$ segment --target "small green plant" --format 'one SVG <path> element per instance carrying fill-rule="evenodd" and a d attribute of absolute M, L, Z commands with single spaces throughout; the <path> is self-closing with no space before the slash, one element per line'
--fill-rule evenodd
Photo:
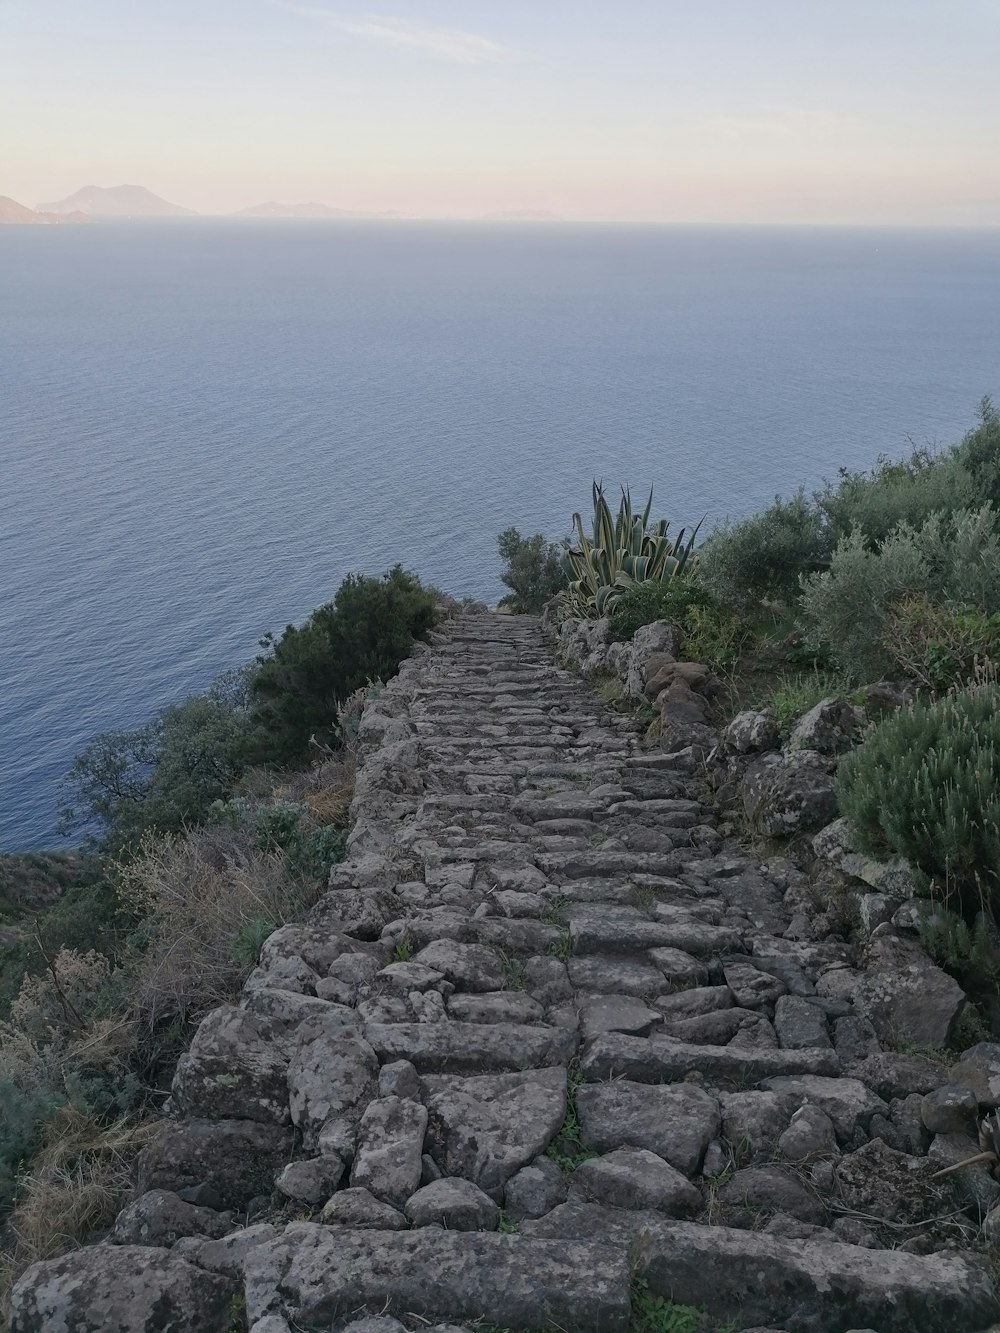
<path fill-rule="evenodd" d="M 563 1123 L 546 1150 L 546 1154 L 565 1174 L 571 1174 L 582 1162 L 597 1156 L 595 1151 L 582 1144 L 582 1132 L 576 1102 L 576 1094 L 583 1081 L 583 1077 L 578 1067 L 572 1064 L 567 1075 L 567 1089 L 566 1110 Z"/>
<path fill-rule="evenodd" d="M 721 1326 L 702 1309 L 677 1303 L 652 1293 L 644 1280 L 636 1279 L 632 1283 L 631 1302 L 631 1333 L 708 1333 L 715 1328 L 720 1333 L 734 1329 L 732 1324 Z"/>
<path fill-rule="evenodd" d="M 887 717 L 843 760 L 836 779 L 840 808 L 849 821 L 856 846 L 877 856 L 898 854 L 907 858 L 930 893 L 972 923 L 981 911 L 994 918 L 1000 908 L 1000 688 L 989 684 L 957 691 L 931 703 L 920 703 Z"/>
<path fill-rule="evenodd" d="M 412 939 L 408 936 L 404 936 L 396 942 L 393 952 L 393 962 L 407 962 L 413 957 L 414 951 L 414 945 Z"/>
<path fill-rule="evenodd" d="M 640 583 L 625 589 L 615 603 L 612 615 L 612 625 L 615 638 L 621 641 L 630 641 L 638 629 L 650 623 L 665 621 L 683 625 L 692 610 L 704 608 L 715 609 L 719 604 L 696 578 L 690 577 L 677 581 Z"/>
<path fill-rule="evenodd" d="M 506 989 L 522 991 L 526 989 L 526 981 L 523 961 L 515 956 L 499 949 L 498 954 L 504 974 L 504 985 Z"/>
<path fill-rule="evenodd" d="M 971 926 L 961 915 L 939 906 L 932 911 L 923 910 L 919 924 L 919 938 L 928 955 L 962 985 L 963 989 L 977 991 L 995 989 L 1000 979 L 1000 974 L 994 942 L 985 917 L 980 914 Z"/>
<path fill-rule="evenodd" d="M 851 688 L 843 677 L 831 672 L 818 671 L 799 673 L 785 677 L 767 693 L 756 700 L 756 706 L 773 710 L 782 741 L 787 740 L 795 724 L 802 715 L 826 698 L 850 693 Z"/>
<path fill-rule="evenodd" d="M 994 673 L 1000 660 L 1000 614 L 986 615 L 979 607 L 960 605 L 937 605 L 924 595 L 904 599 L 893 607 L 888 614 L 884 635 L 886 649 L 897 671 L 934 692 L 942 692 L 951 687 L 965 685 L 976 677 Z"/>
<path fill-rule="evenodd" d="M 278 929 L 278 923 L 264 917 L 254 916 L 248 920 L 234 937 L 231 943 L 231 951 L 234 962 L 240 967 L 250 969 L 256 965 L 262 948 L 267 939 Z"/>
<path fill-rule="evenodd" d="M 519 1224 L 507 1214 L 505 1210 L 501 1210 L 499 1219 L 497 1229 L 501 1234 L 515 1235 L 519 1233 Z"/>
<path fill-rule="evenodd" d="M 561 931 L 559 938 L 553 941 L 548 950 L 549 954 L 557 958 L 565 960 L 573 956 L 575 952 L 575 943 L 568 927 Z"/>

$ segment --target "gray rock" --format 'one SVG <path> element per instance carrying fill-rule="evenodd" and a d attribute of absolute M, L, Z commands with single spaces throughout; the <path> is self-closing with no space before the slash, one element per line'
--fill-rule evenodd
<path fill-rule="evenodd" d="M 81 1248 L 55 1259 L 35 1263 L 17 1280 L 10 1297 L 10 1333 L 39 1333 L 66 1329 L 67 1333 L 148 1333 L 153 1330 L 183 1330 L 187 1333 L 220 1333 L 227 1328 L 233 1287 L 227 1278 L 203 1271 L 166 1248 L 104 1245 Z"/>
<path fill-rule="evenodd" d="M 524 966 L 524 977 L 527 990 L 541 1005 L 550 1005 L 571 998 L 573 989 L 567 974 L 567 964 L 554 957 L 534 957 L 528 959 Z"/>
<path fill-rule="evenodd" d="M 602 995 L 582 1000 L 580 1007 L 580 1025 L 584 1037 L 592 1037 L 605 1032 L 624 1032 L 645 1036 L 662 1019 L 659 1011 L 649 1007 L 634 997 L 624 996 Z"/>
<path fill-rule="evenodd" d="M 593 1039 L 587 1046 L 581 1060 L 581 1068 L 588 1081 L 623 1077 L 647 1083 L 681 1080 L 698 1071 L 707 1079 L 757 1083 L 766 1078 L 781 1075 L 836 1075 L 839 1071 L 839 1063 L 834 1052 L 827 1050 L 805 1051 L 758 1049 L 737 1049 L 689 1044 L 666 1036 L 645 1039 L 616 1034 L 607 1034 Z"/>
<path fill-rule="evenodd" d="M 981 1216 L 1000 1203 L 1000 1183 L 995 1179 L 987 1163 L 979 1162 L 954 1173 L 955 1183 L 967 1201 L 975 1205 Z M 939 1133 L 934 1138 L 928 1151 L 928 1160 L 941 1169 L 965 1160 L 977 1154 L 980 1150 L 978 1140 L 965 1134 Z"/>
<path fill-rule="evenodd" d="M 494 1231 L 499 1223 L 500 1210 L 496 1203 L 472 1182 L 464 1178 L 450 1177 L 440 1179 L 417 1190 L 407 1202 L 403 1211 L 413 1226 L 443 1225 L 450 1231 Z"/>
<path fill-rule="evenodd" d="M 590 955 L 568 959 L 566 965 L 571 983 L 578 991 L 619 996 L 632 996 L 642 999 L 648 999 L 659 994 L 663 989 L 664 977 L 660 969 L 642 961 Z"/>
<path fill-rule="evenodd" d="M 839 1151 L 834 1123 L 828 1114 L 817 1105 L 806 1103 L 795 1112 L 788 1127 L 777 1140 L 777 1146 L 782 1155 L 792 1161 L 803 1161 L 819 1156 L 834 1155 Z"/>
<path fill-rule="evenodd" d="M 220 1119 L 240 1118 L 281 1125 L 289 1121 L 289 1108 L 286 1082 L 287 1056 L 276 1039 L 276 1028 L 268 1019 L 227 1004 L 211 1012 L 202 1021 L 187 1052 L 179 1059 L 171 1091 L 171 1104 L 175 1113 L 191 1118 Z"/>
<path fill-rule="evenodd" d="M 982 1225 L 983 1234 L 990 1243 L 994 1245 L 1000 1244 L 1000 1205 L 990 1210 L 983 1220 Z"/>
<path fill-rule="evenodd" d="M 544 1010 L 537 1000 L 524 993 L 500 991 L 480 994 L 458 993 L 449 998 L 447 1007 L 449 1016 L 458 1021 L 486 1024 L 505 1023 L 537 1024 L 544 1019 Z"/>
<path fill-rule="evenodd" d="M 788 1049 L 812 1049 L 831 1046 L 826 1016 L 820 1007 L 799 996 L 783 995 L 777 1001 L 775 1007 L 774 1025 L 781 1047 Z"/>
<path fill-rule="evenodd" d="M 992 1109 L 1000 1106 L 1000 1044 L 985 1042 L 966 1049 L 959 1061 L 952 1066 L 949 1072 L 950 1081 L 970 1088 L 976 1098 L 979 1105 L 985 1109 Z"/>
<path fill-rule="evenodd" d="M 422 1091 L 419 1077 L 413 1065 L 409 1061 L 399 1060 L 382 1066 L 379 1071 L 378 1090 L 381 1097 L 395 1096 L 417 1101 L 422 1099 Z"/>
<path fill-rule="evenodd" d="M 927 1093 L 946 1084 L 948 1080 L 947 1070 L 937 1061 L 924 1057 L 893 1052 L 881 1052 L 871 1055 L 852 1071 L 854 1075 L 870 1086 L 885 1100 L 906 1097 L 914 1093 Z"/>
<path fill-rule="evenodd" d="M 200 1237 L 185 1237 L 177 1241 L 173 1252 L 200 1268 L 238 1281 L 242 1278 L 243 1268 L 247 1255 L 257 1246 L 275 1240 L 280 1233 L 279 1228 L 265 1223 L 260 1223 L 238 1229 L 219 1239 Z"/>
<path fill-rule="evenodd" d="M 115 1242 L 120 1244 L 171 1247 L 180 1237 L 198 1235 L 219 1238 L 234 1227 L 231 1216 L 188 1203 L 170 1191 L 154 1190 L 145 1193 L 122 1210 L 116 1219 L 113 1234 Z"/>
<path fill-rule="evenodd" d="M 971 1260 L 946 1254 L 918 1257 L 895 1250 L 869 1250 L 850 1245 L 802 1243 L 740 1230 L 665 1220 L 647 1225 L 637 1248 L 637 1275 L 654 1295 L 680 1303 L 702 1306 L 722 1321 L 739 1310 L 742 1323 L 794 1328 L 797 1333 L 829 1333 L 833 1329 L 877 1328 L 880 1333 L 963 1333 L 990 1325 L 1000 1311 L 988 1274 Z"/>
<path fill-rule="evenodd" d="M 327 1156 L 293 1161 L 286 1166 L 275 1181 L 275 1188 L 284 1196 L 292 1200 L 313 1205 L 318 1205 L 328 1200 L 342 1179 L 345 1169 L 343 1163 L 337 1156 Z"/>
<path fill-rule="evenodd" d="M 654 1153 L 646 1149 L 622 1148 L 603 1156 L 582 1162 L 573 1174 L 570 1188 L 589 1201 L 628 1210 L 651 1209 L 677 1216 L 692 1212 L 701 1205 L 701 1194 L 680 1172 Z"/>
<path fill-rule="evenodd" d="M 570 1243 L 484 1232 L 464 1233 L 428 1227 L 394 1235 L 333 1233 L 304 1222 L 288 1227 L 281 1241 L 255 1251 L 246 1278 L 247 1312 L 251 1321 L 271 1312 L 283 1314 L 294 1327 L 329 1328 L 340 1311 L 373 1311 L 458 1320 L 483 1321 L 510 1328 L 541 1328 L 557 1308 L 561 1324 L 577 1333 L 627 1333 L 630 1318 L 628 1261 L 624 1248 L 596 1241 Z"/>
<path fill-rule="evenodd" d="M 813 750 L 799 750 L 785 754 L 767 754 L 750 766 L 741 781 L 741 793 L 745 812 L 754 825 L 766 836 L 779 837 L 818 830 L 837 814 L 837 804 L 833 781 L 826 758 Z"/>
<path fill-rule="evenodd" d="M 464 1176 L 495 1197 L 513 1174 L 543 1152 L 563 1122 L 566 1110 L 566 1070 L 556 1068 L 478 1077 L 428 1076 L 425 1080 L 429 1117 L 427 1140 L 429 1152 L 447 1176 Z"/>
<path fill-rule="evenodd" d="M 493 951 L 480 945 L 459 943 L 455 941 L 442 939 L 432 942 L 415 956 L 414 961 L 439 972 L 460 990 L 478 992 L 500 990 L 504 983 L 504 973 L 499 959 Z"/>
<path fill-rule="evenodd" d="M 765 1085 L 769 1090 L 796 1095 L 803 1102 L 808 1101 L 825 1111 L 834 1124 L 838 1139 L 843 1143 L 850 1141 L 857 1128 L 865 1129 L 872 1116 L 877 1113 L 887 1116 L 889 1107 L 859 1080 L 847 1077 L 835 1078 L 807 1076 L 780 1076 L 767 1079 Z"/>
<path fill-rule="evenodd" d="M 394 1318 L 377 1316 L 354 1321 L 343 1327 L 342 1333 L 407 1333 L 406 1327 Z"/>
<path fill-rule="evenodd" d="M 777 749 L 779 742 L 778 728 L 773 713 L 747 710 L 736 715 L 723 732 L 723 743 L 727 750 L 739 754 L 760 753 Z"/>
<path fill-rule="evenodd" d="M 654 1003 L 667 1022 L 676 1021 L 726 1009 L 732 1007 L 734 1003 L 733 995 L 728 986 L 709 986 L 707 987 L 696 987 L 657 997 Z"/>
<path fill-rule="evenodd" d="M 293 1056 L 287 1071 L 288 1094 L 292 1120 L 301 1133 L 305 1148 L 318 1148 L 320 1133 L 329 1122 L 342 1123 L 351 1138 L 365 1108 L 377 1094 L 378 1058 L 368 1043 L 356 1035 L 321 1036 L 306 1044 Z M 337 1146 L 343 1149 L 339 1155 L 351 1157 L 350 1142 Z"/>
<path fill-rule="evenodd" d="M 794 1098 L 774 1092 L 743 1091 L 732 1093 L 721 1093 L 719 1097 L 722 1110 L 722 1132 L 724 1137 L 739 1156 L 748 1150 L 753 1157 L 771 1151 L 788 1124 L 795 1102 Z"/>
<path fill-rule="evenodd" d="M 624 1147 L 642 1148 L 653 1152 L 686 1175 L 693 1175 L 698 1169 L 708 1143 L 718 1135 L 721 1123 L 718 1100 L 701 1089 L 688 1084 L 649 1086 L 624 1080 L 584 1085 L 577 1090 L 576 1101 L 583 1145 L 603 1153 Z"/>
<path fill-rule="evenodd" d="M 540 1156 L 514 1174 L 507 1182 L 504 1189 L 504 1210 L 513 1221 L 542 1217 L 567 1198 L 567 1180 L 564 1174 L 550 1158 Z"/>
<path fill-rule="evenodd" d="M 787 989 L 783 982 L 772 974 L 757 967 L 746 958 L 726 958 L 722 964 L 726 981 L 738 1006 L 749 1009 L 770 1008 Z"/>
<path fill-rule="evenodd" d="M 321 1223 L 356 1230 L 392 1231 L 407 1227 L 407 1220 L 402 1212 L 372 1195 L 370 1191 L 362 1187 L 353 1187 L 336 1192 L 325 1206 L 320 1216 Z"/>
<path fill-rule="evenodd" d="M 293 1155 L 293 1135 L 290 1129 L 250 1121 L 232 1120 L 204 1121 L 188 1120 L 183 1122 L 163 1121 L 140 1155 L 138 1165 L 139 1190 L 143 1192 L 160 1189 L 189 1193 L 189 1201 L 215 1208 L 245 1208 L 253 1198 L 270 1193 L 274 1179 Z"/>
<path fill-rule="evenodd" d="M 789 750 L 809 750 L 829 755 L 840 753 L 854 745 L 859 740 L 864 722 L 864 712 L 845 698 L 831 697 L 822 700 L 800 718 L 792 730 L 788 743 Z"/>
<path fill-rule="evenodd" d="M 376 985 L 391 994 L 404 997 L 414 991 L 421 992 L 445 986 L 451 988 L 451 982 L 446 983 L 443 972 L 415 959 L 391 963 L 380 970 L 376 978 Z"/>
<path fill-rule="evenodd" d="M 383 1062 L 409 1059 L 420 1073 L 509 1071 L 567 1063 L 575 1048 L 575 1036 L 567 1031 L 543 1026 L 500 1023 L 487 1025 L 455 1022 L 429 1024 L 409 1023 L 369 1023 L 365 1030 L 366 1038 Z"/>
<path fill-rule="evenodd" d="M 375 1196 L 401 1208 L 420 1183 L 422 1166 L 421 1160 L 428 1115 L 426 1108 L 418 1102 L 397 1097 L 375 1099 L 366 1108 L 359 1125 L 357 1151 L 351 1173 L 351 1186 L 368 1188 Z"/>
<path fill-rule="evenodd" d="M 709 968 L 704 960 L 695 958 L 689 953 L 679 948 L 665 946 L 649 949 L 649 957 L 661 974 L 661 990 L 663 980 L 671 987 L 700 987 L 709 979 Z"/>
<path fill-rule="evenodd" d="M 262 1319 L 255 1321 L 249 1329 L 249 1333 L 294 1333 L 290 1325 L 282 1317 L 275 1315 L 268 1315 Z"/>
<path fill-rule="evenodd" d="M 924 1095 L 921 1102 L 921 1116 L 924 1126 L 933 1133 L 944 1133 L 971 1134 L 975 1132 L 978 1112 L 977 1098 L 971 1089 L 962 1085 L 949 1085 L 935 1090 Z"/>
<path fill-rule="evenodd" d="M 853 849 L 848 821 L 841 817 L 820 830 L 812 840 L 813 853 L 821 860 L 828 862 L 847 875 L 864 882 L 887 900 L 891 914 L 902 899 L 910 898 L 917 892 L 911 866 L 903 857 L 895 857 L 885 863 Z M 872 929 L 879 923 L 873 919 Z"/>
<path fill-rule="evenodd" d="M 778 1211 L 814 1225 L 823 1224 L 827 1213 L 817 1196 L 794 1176 L 780 1168 L 763 1166 L 739 1169 L 718 1193 L 718 1200 L 726 1205 L 743 1209 L 752 1214 Z"/>

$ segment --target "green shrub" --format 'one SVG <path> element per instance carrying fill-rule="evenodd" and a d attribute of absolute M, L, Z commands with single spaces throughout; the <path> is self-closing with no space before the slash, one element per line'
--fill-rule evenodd
<path fill-rule="evenodd" d="M 398 565 L 382 578 L 348 575 L 331 602 L 316 609 L 302 627 L 288 626 L 279 639 L 270 634 L 261 641 L 266 652 L 253 679 L 254 715 L 263 732 L 259 758 L 283 763 L 307 752 L 311 736 L 328 745 L 337 743 L 338 706 L 363 685 L 393 677 L 416 639 L 424 637 L 434 624 L 435 595 Z"/>
<path fill-rule="evenodd" d="M 919 927 L 920 941 L 929 956 L 956 979 L 967 990 L 981 991 L 995 988 L 1000 978 L 994 944 L 985 917 L 980 913 L 971 925 L 965 918 L 942 907 L 937 907 L 933 912 L 925 911 L 921 916 Z"/>
<path fill-rule="evenodd" d="M 938 454 L 918 448 L 908 459 L 898 461 L 882 458 L 870 473 L 841 470 L 837 485 L 829 484 L 815 496 L 817 509 L 828 525 L 833 541 L 846 536 L 859 527 L 872 545 L 880 544 L 902 522 L 918 528 L 933 514 L 949 515 L 984 502 L 958 452 L 954 449 Z"/>
<path fill-rule="evenodd" d="M 975 503 L 989 503 L 1000 508 L 1000 414 L 987 396 L 980 402 L 978 423 L 966 436 L 956 452 L 960 463 L 969 473 L 975 490 Z"/>
<path fill-rule="evenodd" d="M 903 599 L 889 610 L 884 633 L 884 643 L 894 668 L 900 673 L 936 692 L 969 683 L 976 676 L 994 674 L 1000 659 L 1000 614 L 987 615 L 976 606 L 939 605 L 920 595 Z"/>
<path fill-rule="evenodd" d="M 824 699 L 849 693 L 849 687 L 843 678 L 827 671 L 812 671 L 785 677 L 770 692 L 754 701 L 757 708 L 769 708 L 774 714 L 782 741 L 787 740 L 795 724 L 801 716 Z"/>
<path fill-rule="evenodd" d="M 800 576 L 823 567 L 829 558 L 832 542 L 821 513 L 812 506 L 801 490 L 789 500 L 777 498 L 769 508 L 750 518 L 718 528 L 698 551 L 698 573 L 701 580 L 720 602 L 732 607 L 749 608 L 767 600 L 790 602 L 799 592 Z"/>
<path fill-rule="evenodd" d="M 499 534 L 497 541 L 499 553 L 504 562 L 501 580 L 512 592 L 502 598 L 499 604 L 518 614 L 539 614 L 549 600 L 567 587 L 567 579 L 560 547 L 547 541 L 541 533 L 524 538 L 516 528 L 512 527 Z"/>
<path fill-rule="evenodd" d="M 662 584 L 653 582 L 637 584 L 624 590 L 614 605 L 611 616 L 614 638 L 623 641 L 631 640 L 637 630 L 646 625 L 660 620 L 682 625 L 693 608 L 719 609 L 717 601 L 698 580 L 687 578 Z"/>
<path fill-rule="evenodd" d="M 1000 609 L 1000 539 L 997 532 L 997 515 L 988 505 L 976 510 L 962 510 L 950 516 L 932 514 L 918 529 L 901 522 L 879 547 L 873 549 L 860 528 L 838 542 L 828 570 L 805 579 L 802 607 L 818 641 L 826 645 L 835 664 L 852 677 L 869 681 L 891 670 L 894 662 L 888 644 L 890 616 L 897 605 L 920 595 L 934 602 L 973 603 L 989 615 Z"/>
<path fill-rule="evenodd" d="M 879 856 L 898 854 L 907 857 L 933 894 L 971 921 L 984 906 L 993 913 L 1000 903 L 1000 693 L 994 684 L 957 691 L 941 699 L 897 712 L 884 720 L 841 763 L 836 784 L 842 812 L 849 821 L 859 848 Z"/>

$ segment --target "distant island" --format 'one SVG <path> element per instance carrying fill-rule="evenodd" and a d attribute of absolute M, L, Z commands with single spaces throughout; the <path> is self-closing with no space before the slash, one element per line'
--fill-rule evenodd
<path fill-rule="evenodd" d="M 125 185 L 108 187 L 90 185 L 61 200 L 38 204 L 37 211 L 61 215 L 78 212 L 88 217 L 152 218 L 196 216 L 195 212 L 161 198 L 142 186 Z"/>
<path fill-rule="evenodd" d="M 0 196 L 0 225 L 12 224 L 19 225 L 47 225 L 87 221 L 86 215 L 80 211 L 75 210 L 60 214 L 32 209 L 6 196 Z"/>
<path fill-rule="evenodd" d="M 296 219 L 355 219 L 396 218 L 400 216 L 396 211 L 378 212 L 347 210 L 333 207 L 316 201 L 297 204 L 288 204 L 275 201 L 270 201 L 239 210 L 230 216 L 244 218 Z"/>

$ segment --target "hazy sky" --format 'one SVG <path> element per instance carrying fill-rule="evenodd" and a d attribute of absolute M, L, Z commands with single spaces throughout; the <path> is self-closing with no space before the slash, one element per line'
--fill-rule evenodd
<path fill-rule="evenodd" d="M 548 209 L 569 217 L 685 221 L 814 221 L 1000 224 L 1000 0 L 384 0 L 368 4 L 319 0 L 0 0 L 0 191 L 29 204 L 64 196 L 84 184 L 137 183 L 200 211 L 224 211 L 269 199 L 440 216 L 474 215 L 493 210 Z"/>

